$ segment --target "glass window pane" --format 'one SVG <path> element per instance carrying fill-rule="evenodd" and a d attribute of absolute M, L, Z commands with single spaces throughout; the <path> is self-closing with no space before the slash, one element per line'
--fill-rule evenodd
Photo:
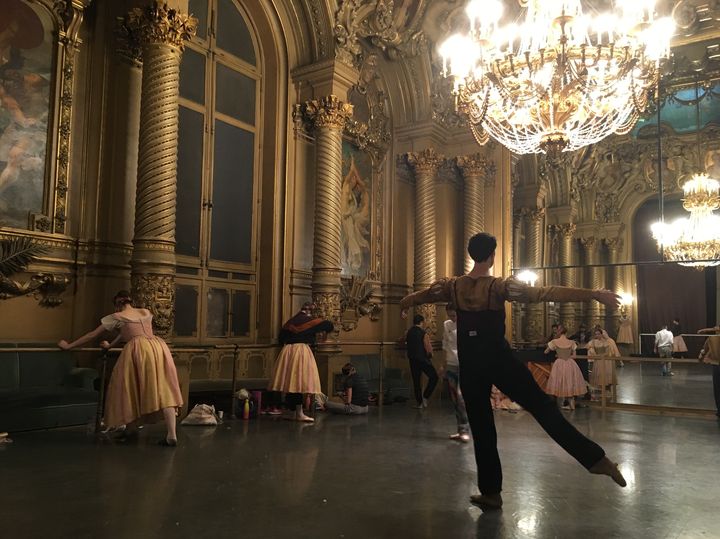
<path fill-rule="evenodd" d="M 227 52 L 253 65 L 256 65 L 256 60 L 254 47 L 250 33 L 244 20 L 233 0 L 218 0 L 217 29 L 217 46 Z"/>
<path fill-rule="evenodd" d="M 180 96 L 200 104 L 204 104 L 205 76 L 205 57 L 204 55 L 189 48 L 186 48 L 182 56 L 180 71 Z"/>
<path fill-rule="evenodd" d="M 203 131 L 204 119 L 203 114 L 181 106 L 179 106 L 179 144 L 177 174 L 176 243 L 176 253 L 192 256 L 199 256 L 201 200 L 203 137 Z"/>
<path fill-rule="evenodd" d="M 228 291 L 224 289 L 212 288 L 207 292 L 207 313 L 206 332 L 208 337 L 223 337 L 227 336 L 228 306 L 229 306 L 228 297 Z"/>
<path fill-rule="evenodd" d="M 195 286 L 187 285 L 176 285 L 174 334 L 177 336 L 185 336 L 192 337 L 197 335 L 197 311 L 198 291 Z"/>
<path fill-rule="evenodd" d="M 249 291 L 244 291 L 238 290 L 233 292 L 232 302 L 232 332 L 233 336 L 250 336 L 250 317 L 251 297 Z"/>
<path fill-rule="evenodd" d="M 215 136 L 213 180 L 213 201 L 210 248 L 211 259 L 250 264 L 252 261 L 252 231 L 254 200 L 253 192 L 254 158 L 254 134 L 220 121 L 216 121 Z"/>
<path fill-rule="evenodd" d="M 207 16 L 208 12 L 207 5 L 207 0 L 189 0 L 188 12 L 193 16 L 198 19 L 197 30 L 197 37 L 206 38 L 207 26 Z"/>
<path fill-rule="evenodd" d="M 216 77 L 216 110 L 252 125 L 255 123 L 255 80 L 240 73 L 218 62 Z"/>

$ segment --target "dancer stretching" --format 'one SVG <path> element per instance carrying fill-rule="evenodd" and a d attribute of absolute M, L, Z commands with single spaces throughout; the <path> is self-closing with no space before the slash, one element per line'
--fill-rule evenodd
<path fill-rule="evenodd" d="M 111 342 L 101 341 L 101 347 L 109 349 L 122 340 L 126 342 L 112 372 L 107 392 L 105 411 L 105 423 L 110 429 L 126 425 L 122 438 L 129 439 L 137 437 L 139 425 L 153 421 L 162 417 L 166 423 L 167 435 L 159 441 L 160 445 L 173 447 L 177 445 L 176 422 L 177 411 L 183 403 L 174 361 L 165 341 L 153 335 L 151 311 L 134 308 L 128 291 L 120 291 L 114 296 L 115 313 L 103 317 L 100 324 L 96 329 L 69 343 L 65 340 L 59 341 L 58 346 L 64 350 L 75 348 L 98 338 L 106 331 L 117 331 L 119 335 Z"/>
<path fill-rule="evenodd" d="M 548 301 L 569 302 L 596 300 L 610 306 L 619 306 L 619 296 L 607 290 L 590 290 L 562 287 L 530 287 L 514 279 L 494 278 L 491 274 L 497 243 L 494 236 L 481 232 L 470 238 L 468 252 L 474 261 L 474 267 L 468 275 L 437 281 L 429 289 L 406 296 L 400 303 L 403 318 L 411 306 L 425 303 L 448 302 L 456 307 L 461 388 L 465 401 L 474 443 L 480 495 L 471 496 L 471 502 L 485 509 L 499 509 L 502 505 L 502 472 L 497 447 L 497 437 L 490 400 L 490 390 L 493 384 L 528 411 L 551 437 L 591 473 L 608 475 L 619 485 L 625 487 L 626 483 L 617 466 L 606 457 L 602 448 L 581 434 L 563 417 L 553 399 L 544 393 L 534 380 L 530 372 L 513 354 L 505 338 L 505 301 L 538 302 Z"/>
<path fill-rule="evenodd" d="M 314 343 L 316 334 L 333 330 L 332 322 L 314 317 L 312 313 L 315 307 L 313 303 L 306 302 L 302 307 L 301 311 L 285 323 L 281 330 L 279 337 L 280 343 L 284 345 L 275 364 L 268 390 L 287 393 L 286 402 L 294 411 L 293 418 L 297 421 L 313 423 L 314 419 L 305 415 L 302 406 L 303 394 L 310 395 L 322 393 L 319 375 L 314 355 L 309 345 Z"/>

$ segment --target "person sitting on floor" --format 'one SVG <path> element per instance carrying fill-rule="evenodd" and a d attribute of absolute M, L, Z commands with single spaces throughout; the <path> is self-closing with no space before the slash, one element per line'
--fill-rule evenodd
<path fill-rule="evenodd" d="M 330 401 L 325 402 L 325 409 L 330 412 L 337 414 L 354 415 L 360 415 L 368 413 L 369 394 L 367 381 L 362 376 L 358 374 L 355 367 L 351 363 L 347 363 L 342 367 L 342 372 L 344 376 L 343 383 L 343 404 Z"/>

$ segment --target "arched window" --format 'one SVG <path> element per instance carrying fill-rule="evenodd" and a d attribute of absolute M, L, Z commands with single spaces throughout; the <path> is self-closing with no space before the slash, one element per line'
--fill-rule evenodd
<path fill-rule="evenodd" d="M 178 340 L 205 342 L 228 338 L 252 341 L 255 335 L 257 214 L 260 123 L 261 60 L 253 29 L 238 0 L 189 0 L 189 10 L 199 21 L 197 35 L 187 46 L 182 57 L 180 87 L 177 213 L 176 237 L 177 269 L 175 335 Z"/>

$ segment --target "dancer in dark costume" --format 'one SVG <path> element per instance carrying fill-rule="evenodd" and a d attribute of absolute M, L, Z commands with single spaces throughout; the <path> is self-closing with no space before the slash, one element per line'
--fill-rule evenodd
<path fill-rule="evenodd" d="M 407 309 L 414 305 L 442 302 L 454 305 L 457 311 L 458 345 L 461 390 L 465 398 L 474 444 L 480 494 L 471 496 L 471 502 L 484 509 L 499 509 L 502 505 L 502 472 L 497 447 L 497 437 L 490 400 L 490 391 L 493 384 L 528 411 L 551 437 L 591 473 L 610 476 L 617 484 L 624 487 L 626 483 L 616 464 L 610 461 L 601 447 L 581 434 L 562 415 L 553 399 L 541 390 L 524 364 L 515 358 L 505 337 L 505 302 L 513 301 L 530 302 L 574 302 L 596 300 L 612 307 L 619 307 L 619 296 L 608 290 L 592 290 L 563 287 L 530 287 L 513 278 L 505 279 L 493 277 L 489 272 L 494 263 L 496 240 L 491 234 L 481 233 L 471 237 L 467 250 L 476 264 L 468 275 L 438 281 L 429 288 L 407 296 L 400 303 L 403 317 L 407 317 Z"/>

